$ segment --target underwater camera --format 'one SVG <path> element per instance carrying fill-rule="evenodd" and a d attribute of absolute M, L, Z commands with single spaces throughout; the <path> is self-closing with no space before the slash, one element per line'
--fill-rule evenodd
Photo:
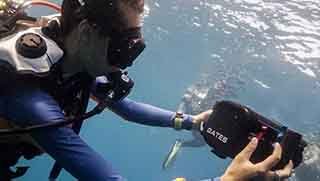
<path fill-rule="evenodd" d="M 273 143 L 278 142 L 282 148 L 282 155 L 281 159 L 276 166 L 273 167 L 272 170 L 281 169 L 292 159 L 295 168 L 303 161 L 303 151 L 307 144 L 303 139 L 302 135 L 286 127 L 275 121 L 269 119 L 255 112 L 247 107 L 231 101 L 219 101 L 213 107 L 213 112 L 210 116 L 208 121 L 201 124 L 200 129 L 202 135 L 209 146 L 213 148 L 212 152 L 222 158 L 228 157 L 233 158 L 244 149 L 252 137 L 256 137 L 259 141 L 258 145 L 250 160 L 254 163 L 262 161 L 272 154 L 273 150 L 274 150 Z"/>

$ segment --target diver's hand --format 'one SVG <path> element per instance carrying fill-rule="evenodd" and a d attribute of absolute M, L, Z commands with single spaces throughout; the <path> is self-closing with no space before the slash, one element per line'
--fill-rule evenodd
<path fill-rule="evenodd" d="M 267 178 L 275 177 L 273 173 L 269 170 L 280 161 L 282 151 L 281 147 L 278 142 L 275 144 L 273 153 L 267 158 L 264 161 L 254 164 L 249 160 L 252 154 L 255 150 L 258 144 L 258 140 L 254 137 L 250 142 L 234 159 L 225 172 L 221 178 L 221 181 L 244 181 L 254 177 L 258 175 L 263 175 Z M 282 176 L 290 175 L 292 168 L 292 163 L 290 163 L 282 170 L 276 172 L 283 178 Z"/>
<path fill-rule="evenodd" d="M 194 115 L 193 118 L 193 130 L 199 130 L 200 126 L 201 121 L 202 122 L 206 122 L 209 118 L 212 112 L 212 109 L 205 111 L 197 115 Z"/>

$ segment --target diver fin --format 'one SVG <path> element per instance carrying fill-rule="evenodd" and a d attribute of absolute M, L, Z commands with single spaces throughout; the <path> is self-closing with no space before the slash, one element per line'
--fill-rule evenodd
<path fill-rule="evenodd" d="M 171 147 L 170 151 L 166 157 L 166 159 L 164 161 L 162 165 L 162 169 L 164 170 L 171 166 L 175 160 L 180 149 L 182 145 L 182 141 L 178 140 L 176 140 L 175 144 Z"/>

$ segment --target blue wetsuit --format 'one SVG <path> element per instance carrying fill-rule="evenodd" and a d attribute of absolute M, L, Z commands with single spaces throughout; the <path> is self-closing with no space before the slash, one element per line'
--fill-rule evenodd
<path fill-rule="evenodd" d="M 91 148 L 69 127 L 60 127 L 62 128 L 53 129 L 32 133 L 31 135 L 38 144 L 66 170 L 76 178 L 83 181 L 93 180 L 96 181 L 119 181 L 123 180 L 119 173 L 112 168 L 111 163 L 106 160 Z M 15 125 L 21 126 L 41 124 L 64 120 L 65 118 L 63 112 L 56 101 L 45 91 L 35 86 L 30 85 L 25 82 L 21 82 L 14 88 L 9 91 L 5 91 L 0 94 L 0 115 L 12 121 Z M 109 108 L 127 120 L 143 124 L 154 126 L 169 127 L 173 127 L 173 123 L 172 119 L 175 113 L 170 111 L 164 110 L 150 105 L 136 102 L 126 98 L 121 101 L 112 104 Z M 185 129 L 191 129 L 192 125 L 192 117 L 186 114 L 184 124 L 181 126 Z M 97 94 L 98 98 L 102 96 Z"/>

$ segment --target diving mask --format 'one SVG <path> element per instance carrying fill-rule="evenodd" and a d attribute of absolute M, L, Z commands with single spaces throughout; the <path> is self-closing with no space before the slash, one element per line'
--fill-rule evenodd
<path fill-rule="evenodd" d="M 115 66 L 119 68 L 124 69 L 132 65 L 135 59 L 142 53 L 146 46 L 143 38 L 141 32 L 141 28 L 139 27 L 135 27 L 137 28 L 131 28 L 127 30 L 120 32 L 115 32 L 111 33 L 111 38 L 109 43 L 108 52 L 108 63 L 113 66 Z"/>

